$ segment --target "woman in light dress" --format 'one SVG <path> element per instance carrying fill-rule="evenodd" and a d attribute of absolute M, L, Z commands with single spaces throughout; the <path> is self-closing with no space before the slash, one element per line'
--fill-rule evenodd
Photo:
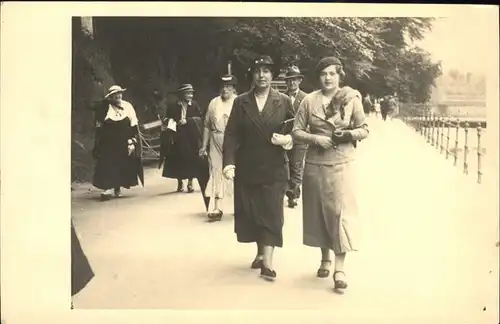
<path fill-rule="evenodd" d="M 219 95 L 210 102 L 205 120 L 205 124 L 202 146 L 199 152 L 200 156 L 208 156 L 210 176 L 205 193 L 206 197 L 210 197 L 210 202 L 208 212 L 209 221 L 220 221 L 223 215 L 223 199 L 232 193 L 232 181 L 227 179 L 223 175 L 223 158 L 222 156 L 224 133 L 233 105 L 233 102 L 236 97 L 235 87 L 237 83 L 236 77 L 232 75 L 226 75 L 221 78 L 222 83 Z"/>
<path fill-rule="evenodd" d="M 316 67 L 316 75 L 321 85 L 321 89 L 311 93 L 304 98 L 296 115 L 293 133 L 294 141 L 309 144 L 306 158 L 303 182 L 303 243 L 308 246 L 320 248 L 322 257 L 320 266 L 317 272 L 319 278 L 329 277 L 331 264 L 330 249 L 335 253 L 335 267 L 333 278 L 335 288 L 342 290 L 348 287 L 344 269 L 346 253 L 358 250 L 358 234 L 357 227 L 358 221 L 355 184 L 356 172 L 354 166 L 356 155 L 356 142 L 369 136 L 360 93 L 349 87 L 339 85 L 345 75 L 340 61 L 332 56 L 321 60 Z"/>

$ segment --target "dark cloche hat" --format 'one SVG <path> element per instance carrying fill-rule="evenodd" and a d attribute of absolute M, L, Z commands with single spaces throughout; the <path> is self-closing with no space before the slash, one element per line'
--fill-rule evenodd
<path fill-rule="evenodd" d="M 253 64 L 253 68 L 264 65 L 271 66 L 275 65 L 271 57 L 267 55 L 263 55 L 254 60 Z"/>
<path fill-rule="evenodd" d="M 320 60 L 317 65 L 315 69 L 316 73 L 318 73 L 320 72 L 329 66 L 334 65 L 342 66 L 342 64 L 338 58 L 332 56 L 330 57 L 326 57 Z"/>
<path fill-rule="evenodd" d="M 256 58 L 256 59 L 252 61 L 250 66 L 247 71 L 247 76 L 250 80 L 251 79 L 251 75 L 258 67 L 263 66 L 267 66 L 272 71 L 273 75 L 279 72 L 275 70 L 275 65 L 272 59 L 269 55 L 263 55 Z"/>

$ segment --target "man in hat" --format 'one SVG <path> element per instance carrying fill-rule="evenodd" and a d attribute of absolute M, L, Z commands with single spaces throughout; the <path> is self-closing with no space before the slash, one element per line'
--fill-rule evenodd
<path fill-rule="evenodd" d="M 300 187 L 302 180 L 302 176 L 305 156 L 307 149 L 307 145 L 300 144 L 296 144 L 293 149 L 287 152 L 289 163 L 290 178 L 286 195 L 288 198 L 288 205 L 291 209 L 297 206 L 297 201 L 300 197 Z M 297 66 L 290 66 L 287 70 L 286 74 L 284 78 L 288 86 L 287 95 L 291 98 L 293 106 L 293 116 L 297 112 L 301 102 L 307 94 L 299 88 L 303 78 L 303 76 Z"/>
<path fill-rule="evenodd" d="M 193 100 L 194 94 L 194 87 L 190 84 L 182 84 L 178 90 L 178 99 L 173 107 L 168 107 L 167 112 L 166 124 L 168 125 L 170 119 L 175 125 L 175 130 L 171 130 L 171 138 L 172 146 L 169 150 L 165 160 L 163 172 L 163 177 L 177 179 L 178 183 L 177 192 L 184 192 L 184 187 L 183 180 L 188 179 L 187 191 L 190 193 L 194 192 L 193 183 L 193 179 L 197 178 L 199 184 L 203 195 L 206 208 L 208 208 L 209 199 L 205 197 L 204 193 L 209 176 L 208 164 L 206 159 L 200 158 L 199 151 L 202 141 L 204 126 L 204 122 L 206 111 L 199 106 L 197 102 Z"/>

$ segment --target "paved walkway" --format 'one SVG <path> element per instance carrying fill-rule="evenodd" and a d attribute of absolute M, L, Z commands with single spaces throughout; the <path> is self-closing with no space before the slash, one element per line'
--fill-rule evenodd
<path fill-rule="evenodd" d="M 189 309 L 248 309 L 327 310 L 334 319 L 345 318 L 361 323 L 429 323 L 497 323 L 489 320 L 498 318 L 498 248 L 494 246 L 498 236 L 498 216 L 492 213 L 491 196 L 470 177 L 463 176 L 458 168 L 454 168 L 416 133 L 397 119 L 388 123 L 373 119 L 371 123 L 371 136 L 359 145 L 359 202 L 364 224 L 363 250 L 347 255 L 347 271 L 350 287 L 344 295 L 332 293 L 332 279 L 317 279 L 315 275 L 320 259 L 319 251 L 302 245 L 301 208 L 285 210 L 284 247 L 275 252 L 275 266 L 279 278 L 274 284 L 259 280 L 258 271 L 248 269 L 255 252 L 253 245 L 237 244 L 233 230 L 233 219 L 229 214 L 219 223 L 206 223 L 201 193 L 175 193 L 176 181 L 162 179 L 158 170 L 147 170 L 147 187 L 125 192 L 129 197 L 104 203 L 98 202 L 98 192 L 77 190 L 73 194 L 73 217 L 76 228 L 97 276 L 74 300 L 76 308 Z"/>

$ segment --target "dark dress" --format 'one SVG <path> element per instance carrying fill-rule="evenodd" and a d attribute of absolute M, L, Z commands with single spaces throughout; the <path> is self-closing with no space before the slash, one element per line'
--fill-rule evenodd
<path fill-rule="evenodd" d="M 127 117 L 119 121 L 115 121 L 108 119 L 104 121 L 108 107 L 106 103 L 96 113 L 96 121 L 102 125 L 96 129 L 96 142 L 94 150 L 97 159 L 93 181 L 93 185 L 98 188 L 104 190 L 122 187 L 129 188 L 138 185 L 138 178 L 143 177 L 140 147 L 140 141 L 138 137 L 136 126 L 131 127 L 131 120 Z M 128 153 L 128 140 L 133 138 L 137 139 L 136 152 L 129 156 Z"/>
<path fill-rule="evenodd" d="M 381 113 L 383 120 L 386 120 L 388 116 L 391 118 L 396 110 L 397 106 L 395 99 L 391 98 L 384 100 L 381 105 Z"/>
<path fill-rule="evenodd" d="M 176 132 L 168 132 L 171 142 L 171 146 L 165 160 L 163 172 L 163 177 L 177 179 L 187 179 L 199 177 L 200 172 L 207 164 L 197 156 L 201 145 L 202 133 L 199 129 L 205 117 L 205 113 L 194 100 L 191 105 L 187 107 L 186 118 L 187 124 L 183 125 L 178 124 L 181 118 L 181 112 L 182 106 L 180 102 L 168 109 L 167 118 L 172 119 L 177 123 Z"/>
<path fill-rule="evenodd" d="M 235 99 L 225 132 L 223 148 L 223 166 L 235 165 L 234 192 L 235 223 L 234 228 L 238 241 L 243 243 L 256 242 L 270 246 L 282 247 L 283 243 L 282 230 L 284 221 L 283 208 L 283 202 L 289 176 L 288 171 L 288 159 L 284 149 L 271 143 L 272 134 L 280 130 L 284 121 L 293 117 L 293 110 L 291 101 L 289 97 L 271 89 L 263 110 L 259 112 L 253 91 L 242 94 Z"/>
<path fill-rule="evenodd" d="M 94 277 L 94 273 L 90 265 L 86 256 L 83 251 L 75 230 L 73 224 L 71 224 L 71 296 L 75 295 L 83 289 Z"/>
<path fill-rule="evenodd" d="M 206 112 L 194 101 L 188 107 L 186 113 L 186 125 L 180 125 L 182 105 L 179 101 L 176 104 L 167 110 L 167 118 L 172 119 L 177 123 L 176 132 L 168 130 L 163 133 L 162 142 L 167 142 L 162 150 L 166 152 L 162 176 L 166 178 L 181 179 L 189 179 L 196 178 L 200 186 L 203 196 L 206 208 L 208 208 L 209 200 L 204 194 L 209 177 L 208 159 L 199 157 L 198 153 L 202 143 L 204 126 L 204 120 Z"/>

